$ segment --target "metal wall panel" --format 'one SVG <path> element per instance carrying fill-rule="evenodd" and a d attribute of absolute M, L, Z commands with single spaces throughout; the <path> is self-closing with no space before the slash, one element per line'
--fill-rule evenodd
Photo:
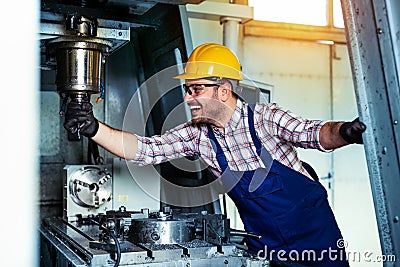
<path fill-rule="evenodd" d="M 399 78 L 398 66 L 399 56 L 400 22 L 399 24 L 400 5 L 397 0 L 370 0 L 366 1 L 348 0 L 342 0 L 342 5 L 345 21 L 349 52 L 360 118 L 367 124 L 367 130 L 364 136 L 364 143 L 375 207 L 383 255 L 395 255 L 398 260 L 400 256 L 400 197 L 398 193 L 400 186 L 400 163 L 399 159 L 400 137 L 399 119 L 400 113 Z M 400 266 L 400 262 L 386 261 L 383 266 Z"/>

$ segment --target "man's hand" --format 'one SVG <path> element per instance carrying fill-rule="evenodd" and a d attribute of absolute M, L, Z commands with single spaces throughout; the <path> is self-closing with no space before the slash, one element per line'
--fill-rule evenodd
<path fill-rule="evenodd" d="M 67 109 L 65 115 L 64 127 L 69 133 L 75 134 L 79 128 L 79 133 L 89 138 L 95 136 L 99 128 L 99 124 L 98 120 L 94 117 L 92 108 L 92 104 L 87 102 L 81 103 L 71 102 L 67 105 Z"/>
<path fill-rule="evenodd" d="M 359 118 L 357 118 L 351 122 L 347 122 L 343 123 L 339 129 L 339 132 L 341 136 L 344 140 L 350 144 L 356 143 L 357 144 L 363 144 L 362 134 L 366 129 L 366 125 L 362 122 L 359 121 Z"/>

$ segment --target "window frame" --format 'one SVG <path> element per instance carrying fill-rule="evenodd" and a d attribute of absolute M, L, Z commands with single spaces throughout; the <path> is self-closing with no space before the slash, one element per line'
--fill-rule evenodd
<path fill-rule="evenodd" d="M 335 27 L 334 25 L 333 4 L 333 0 L 327 0 L 327 26 L 320 26 L 300 24 L 268 21 L 252 20 L 243 24 L 243 34 L 245 37 L 250 36 L 259 37 L 280 38 L 327 43 L 330 44 L 334 43 L 341 44 L 346 44 L 347 42 L 344 28 Z M 237 4 L 249 5 L 247 0 L 236 0 Z"/>

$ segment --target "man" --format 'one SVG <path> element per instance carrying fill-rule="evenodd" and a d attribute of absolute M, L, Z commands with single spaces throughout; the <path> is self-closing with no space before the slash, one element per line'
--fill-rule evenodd
<path fill-rule="evenodd" d="M 76 132 L 79 124 L 80 133 L 92 139 L 104 148 L 118 156 L 140 164 L 156 164 L 176 158 L 196 155 L 201 157 L 218 177 L 223 177 L 222 182 L 238 209 L 246 230 L 261 235 L 261 239 L 250 238 L 245 240 L 250 252 L 273 259 L 293 260 L 308 266 L 348 266 L 343 248 L 336 245 L 342 237 L 328 202 L 326 191 L 318 181 L 312 169 L 298 158 L 295 147 L 318 149 L 322 151 L 329 151 L 353 143 L 362 143 L 362 133 L 367 129 L 365 125 L 357 120 L 350 122 L 339 122 L 315 120 L 306 120 L 280 108 L 275 103 L 249 105 L 238 98 L 240 92 L 239 81 L 243 79 L 238 58 L 226 47 L 218 44 L 209 43 L 198 46 L 192 53 L 183 73 L 174 78 L 185 79 L 185 95 L 184 100 L 190 107 L 192 120 L 171 130 L 160 136 L 144 137 L 114 129 L 94 119 L 91 103 L 81 104 L 72 103 L 68 106 L 64 127 L 71 133 Z M 280 256 L 276 253 L 281 250 Z"/>

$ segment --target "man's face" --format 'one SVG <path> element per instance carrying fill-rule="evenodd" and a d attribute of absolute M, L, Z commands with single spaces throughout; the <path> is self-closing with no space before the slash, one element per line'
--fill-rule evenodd
<path fill-rule="evenodd" d="M 219 100 L 218 91 L 219 85 L 212 81 L 204 79 L 199 79 L 197 80 L 187 80 L 185 84 L 185 89 L 186 93 L 184 99 L 185 103 L 189 105 L 191 111 L 192 119 L 192 123 L 211 123 L 216 124 L 220 121 L 221 115 L 221 105 L 225 105 Z"/>

